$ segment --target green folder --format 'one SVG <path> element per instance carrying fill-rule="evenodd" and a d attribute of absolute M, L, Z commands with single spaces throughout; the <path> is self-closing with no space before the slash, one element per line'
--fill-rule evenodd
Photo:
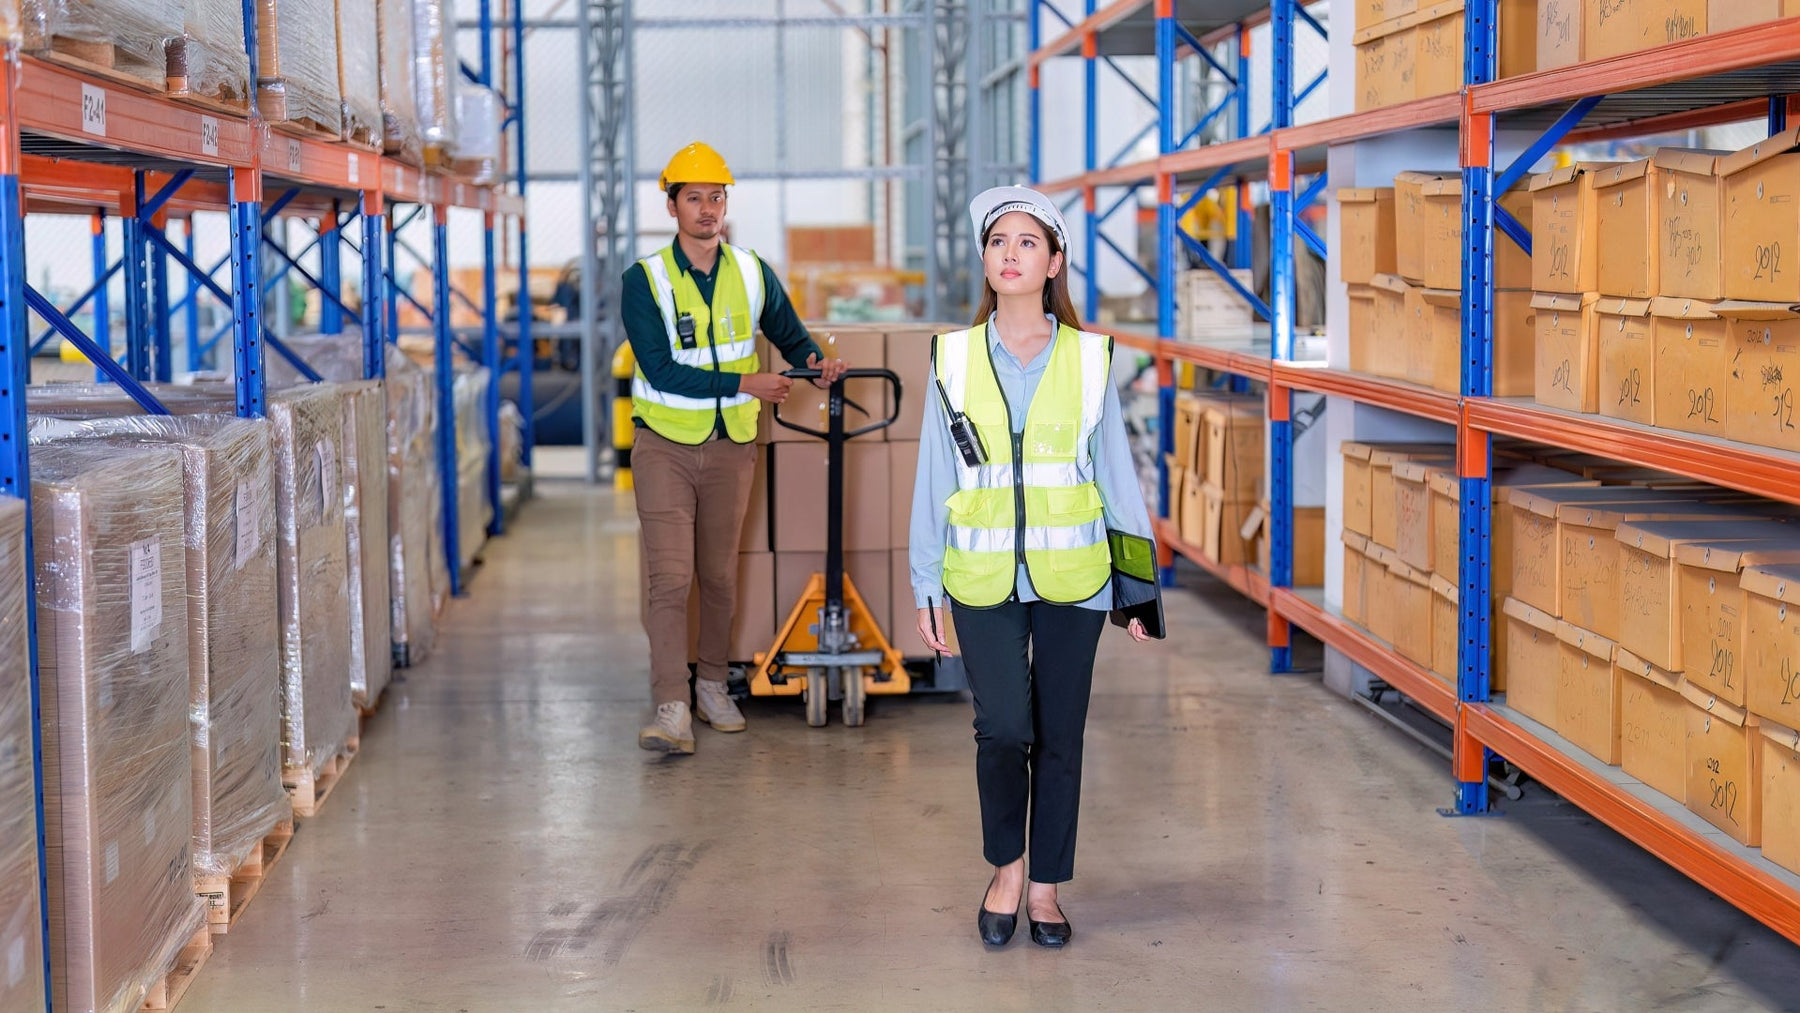
<path fill-rule="evenodd" d="M 1113 608 L 1110 619 L 1116 626 L 1127 627 L 1133 619 L 1141 621 L 1147 633 L 1154 639 L 1163 639 L 1167 636 L 1157 575 L 1155 546 L 1153 540 L 1109 529 L 1108 538 L 1112 561 Z"/>

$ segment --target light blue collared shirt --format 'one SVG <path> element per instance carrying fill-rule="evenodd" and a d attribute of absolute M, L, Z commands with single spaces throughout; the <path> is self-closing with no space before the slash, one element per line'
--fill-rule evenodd
<path fill-rule="evenodd" d="M 925 402 L 908 549 L 916 608 L 944 604 L 942 568 L 949 527 L 947 501 L 957 489 L 956 469 L 961 457 L 949 432 L 948 420 L 934 383 L 924 394 Z M 1154 537 L 1151 522 L 1136 474 L 1116 386 L 1108 383 L 1101 422 L 1092 436 L 1089 448 L 1108 528 L 1146 538 Z M 1000 339 L 994 319 L 991 315 L 985 331 L 1000 389 L 1009 406 L 1014 432 L 1022 434 L 1029 405 L 1047 368 L 1054 340 L 1029 363 L 1021 363 Z M 1017 600 L 1026 602 L 1038 600 L 1025 565 L 1019 565 L 1015 587 Z M 1112 596 L 1110 582 L 1080 607 L 1103 611 L 1111 610 Z"/>

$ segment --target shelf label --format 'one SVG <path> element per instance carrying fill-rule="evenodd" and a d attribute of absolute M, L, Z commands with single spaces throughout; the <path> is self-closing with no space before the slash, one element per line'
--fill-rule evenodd
<path fill-rule="evenodd" d="M 235 570 L 241 570 L 254 557 L 261 543 L 259 498 L 250 482 L 239 482 L 236 487 L 235 504 L 236 537 L 235 544 Z"/>
<path fill-rule="evenodd" d="M 359 156 L 353 152 L 348 154 L 348 181 L 352 184 L 359 184 L 360 164 Z"/>
<path fill-rule="evenodd" d="M 217 157 L 219 153 L 219 124 L 218 120 L 210 116 L 201 115 L 200 120 L 200 134 L 201 150 L 204 155 Z"/>
<path fill-rule="evenodd" d="M 102 137 L 106 136 L 106 89 L 83 82 L 81 99 L 82 105 L 82 131 Z"/>
<path fill-rule="evenodd" d="M 160 539 L 154 536 L 131 544 L 129 552 L 130 616 L 130 646 L 133 653 L 145 651 L 154 643 L 163 619 L 162 557 Z"/>
<path fill-rule="evenodd" d="M 299 173 L 303 166 L 303 149 L 300 141 L 291 138 L 288 142 L 288 170 L 293 173 Z"/>

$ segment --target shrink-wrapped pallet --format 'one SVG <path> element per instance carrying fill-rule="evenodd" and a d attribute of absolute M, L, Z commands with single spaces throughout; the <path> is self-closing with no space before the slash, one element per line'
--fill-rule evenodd
<path fill-rule="evenodd" d="M 184 31 L 167 44 L 167 89 L 171 94 L 203 97 L 243 111 L 248 109 L 250 67 L 244 44 L 243 6 L 238 0 L 184 0 Z"/>
<path fill-rule="evenodd" d="M 27 635 L 30 577 L 26 570 L 24 501 L 0 496 L 0 1013 L 40 1013 L 44 1008 L 44 983 L 38 883 L 38 862 Z"/>
<path fill-rule="evenodd" d="M 337 74 L 341 103 L 342 137 L 355 143 L 379 147 L 383 140 L 381 89 L 381 54 L 379 44 L 377 0 L 336 0 Z"/>
<path fill-rule="evenodd" d="M 405 664 L 417 664 L 427 655 L 435 643 L 435 612 L 432 590 L 433 517 L 438 495 L 432 384 L 428 373 L 394 346 L 389 346 L 386 359 L 389 406 L 388 453 L 391 580 L 393 639 L 396 659 Z M 435 563 L 442 568 L 441 554 Z"/>
<path fill-rule="evenodd" d="M 136 79 L 160 89 L 166 84 L 166 41 L 184 35 L 185 0 L 22 0 L 19 10 L 23 26 L 23 48 L 52 60 L 88 69 L 95 68 Z"/>
<path fill-rule="evenodd" d="M 378 0 L 377 8 L 380 61 L 380 106 L 382 115 L 385 153 L 416 163 L 422 156 L 413 78 L 414 34 L 411 0 Z"/>
<path fill-rule="evenodd" d="M 258 106 L 264 118 L 271 122 L 298 122 L 337 137 L 341 134 L 342 109 L 338 77 L 338 41 L 333 0 L 257 0 Z"/>
<path fill-rule="evenodd" d="M 456 52 L 452 44 L 452 11 L 448 9 L 444 0 L 413 0 L 413 76 L 416 117 L 428 161 L 448 159 L 458 140 L 458 127 L 455 117 L 456 90 L 458 81 Z"/>
<path fill-rule="evenodd" d="M 501 152 L 501 103 L 498 93 L 490 88 L 468 82 L 458 84 L 456 96 L 456 118 L 458 134 L 454 150 L 453 171 L 479 184 L 486 184 L 495 181 Z"/>
<path fill-rule="evenodd" d="M 143 416 L 67 422 L 37 419 L 31 428 L 34 447 L 70 440 L 90 441 L 126 452 L 134 445 L 172 447 L 181 454 L 184 497 L 184 552 L 188 609 L 189 700 L 192 740 L 194 874 L 199 884 L 229 877 L 292 812 L 281 781 L 279 696 L 280 658 L 276 583 L 273 430 L 271 422 L 215 415 Z"/>
<path fill-rule="evenodd" d="M 344 503 L 345 491 L 341 444 L 344 424 L 343 393 L 335 384 L 314 384 L 280 392 L 269 397 L 269 414 L 275 425 L 279 603 L 282 641 L 282 728 L 284 779 L 290 785 L 317 778 L 346 749 L 356 730 L 350 686 L 350 608 Z"/>
<path fill-rule="evenodd" d="M 465 571 L 472 566 L 484 543 L 492 514 L 492 506 L 488 496 L 487 476 L 491 443 L 486 407 L 491 381 L 491 372 L 482 366 L 456 373 L 454 384 L 457 471 L 458 539 L 460 563 Z"/>
<path fill-rule="evenodd" d="M 345 389 L 346 524 L 352 635 L 350 676 L 353 699 L 358 708 L 373 709 L 390 678 L 393 658 L 391 634 L 387 444 L 387 403 L 383 384 L 376 380 L 339 385 Z"/>
<path fill-rule="evenodd" d="M 71 441 L 32 449 L 33 541 L 36 563 L 50 937 L 55 1009 L 135 1011 L 171 970 L 180 951 L 203 925 L 204 911 L 192 888 L 192 787 L 186 582 L 183 561 L 183 496 L 181 457 L 174 448 Z"/>

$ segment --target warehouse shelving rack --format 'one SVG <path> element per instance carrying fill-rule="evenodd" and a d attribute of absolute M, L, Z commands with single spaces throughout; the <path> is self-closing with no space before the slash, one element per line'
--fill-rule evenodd
<path fill-rule="evenodd" d="M 1575 66 L 1495 80 L 1497 0 L 1473 0 L 1465 7 L 1465 86 L 1461 92 L 1272 131 L 1270 137 L 1233 140 L 1214 154 L 1163 155 L 1156 164 L 1096 170 L 1052 185 L 1083 190 L 1154 176 L 1166 196 L 1172 169 L 1226 162 L 1267 168 L 1273 208 L 1274 350 L 1291 338 L 1291 283 L 1278 280 L 1292 262 L 1279 251 L 1285 220 L 1280 194 L 1292 192 L 1295 167 L 1314 164 L 1329 146 L 1419 128 L 1456 126 L 1459 131 L 1465 219 L 1462 389 L 1455 395 L 1337 369 L 1297 365 L 1281 354 L 1175 342 L 1165 314 L 1155 341 L 1119 334 L 1120 344 L 1156 355 L 1161 379 L 1164 451 L 1172 450 L 1173 363 L 1182 361 L 1266 384 L 1271 416 L 1272 573 L 1210 565 L 1159 521 L 1164 550 L 1177 549 L 1268 610 L 1273 662 L 1279 671 L 1290 626 L 1302 628 L 1413 700 L 1453 729 L 1455 796 L 1447 815 L 1475 815 L 1488 810 L 1486 773 L 1499 756 L 1790 940 L 1800 943 L 1800 878 L 1727 839 L 1682 806 L 1585 755 L 1553 731 L 1507 708 L 1490 688 L 1491 436 L 1509 436 L 1612 458 L 1788 502 L 1800 504 L 1800 455 L 1492 397 L 1494 244 L 1515 241 L 1529 249 L 1530 236 L 1492 201 L 1558 144 L 1682 131 L 1767 115 L 1771 134 L 1786 126 L 1800 88 L 1800 17 L 1742 28 Z M 1283 429 L 1295 391 L 1328 394 L 1453 427 L 1462 492 L 1459 670 L 1454 687 L 1427 672 L 1327 606 L 1320 591 L 1286 586 L 1292 547 L 1291 434 Z M 1501 128 L 1541 132 L 1512 165 L 1496 166 L 1495 137 Z M 1282 65 L 1284 1 L 1269 13 L 1276 26 L 1276 105 L 1291 84 Z M 1080 24 L 1090 36 L 1146 3 L 1120 4 Z M 1173 19 L 1175 3 L 1158 0 L 1156 17 Z M 1166 212 L 1160 254 L 1171 249 Z M 1042 123 L 1034 101 L 1033 130 Z"/>
<path fill-rule="evenodd" d="M 491 369 L 495 392 L 503 369 L 519 370 L 529 456 L 531 350 L 522 164 L 513 164 L 513 192 L 403 165 L 374 150 L 271 129 L 255 116 L 232 116 L 26 56 L 13 41 L 0 52 L 0 398 L 0 494 L 30 502 L 26 399 L 34 343 L 27 327 L 34 312 L 51 325 L 38 347 L 55 335 L 68 340 L 149 413 L 167 413 L 145 384 L 172 378 L 174 317 L 181 315 L 191 364 L 202 360 L 213 342 L 199 335 L 196 303 L 204 290 L 230 309 L 237 414 L 256 418 L 266 414 L 265 353 L 279 354 L 310 380 L 319 377 L 260 321 L 266 251 L 321 292 L 321 331 L 341 334 L 348 311 L 341 298 L 343 232 L 359 220 L 363 299 L 364 377 L 384 375 L 384 343 L 397 340 L 394 212 L 405 206 L 432 209 L 434 300 L 421 308 L 432 320 L 436 347 L 445 547 L 454 593 L 460 593 L 447 226 L 451 208 L 478 210 L 486 220 L 482 348 L 467 350 Z M 95 286 L 65 312 L 26 283 L 25 214 L 91 213 L 95 224 Z M 500 220 L 516 222 L 521 318 L 515 355 L 500 345 L 495 296 L 495 225 Z M 41 909 L 47 911 L 41 716 L 35 608 L 26 609 Z M 316 277 L 264 233 L 264 223 L 284 215 L 317 221 L 320 272 Z M 231 228 L 230 255 L 209 269 L 194 262 L 191 214 L 198 211 L 226 211 Z M 516 2 L 511 9 L 511 97 L 505 120 L 523 162 L 523 12 Z M 105 283 L 120 273 L 126 281 L 124 362 L 113 358 Z M 481 70 L 464 72 L 482 83 L 491 83 L 492 0 L 482 0 Z M 108 213 L 121 218 L 125 252 L 120 263 L 107 263 L 103 222 Z M 90 301 L 97 309 L 95 335 L 84 333 L 69 317 Z M 184 299 L 170 303 L 170 261 L 186 275 Z M 489 496 L 499 524 L 498 459 L 490 456 Z M 254 18 L 244 29 L 253 79 L 257 54 Z M 45 994 L 50 988 L 48 914 L 43 915 Z M 487 419 L 498 447 L 498 398 L 490 394 Z M 170 240 L 167 224 L 187 218 L 185 243 Z M 24 546 L 27 574 L 35 576 L 29 533 Z"/>

